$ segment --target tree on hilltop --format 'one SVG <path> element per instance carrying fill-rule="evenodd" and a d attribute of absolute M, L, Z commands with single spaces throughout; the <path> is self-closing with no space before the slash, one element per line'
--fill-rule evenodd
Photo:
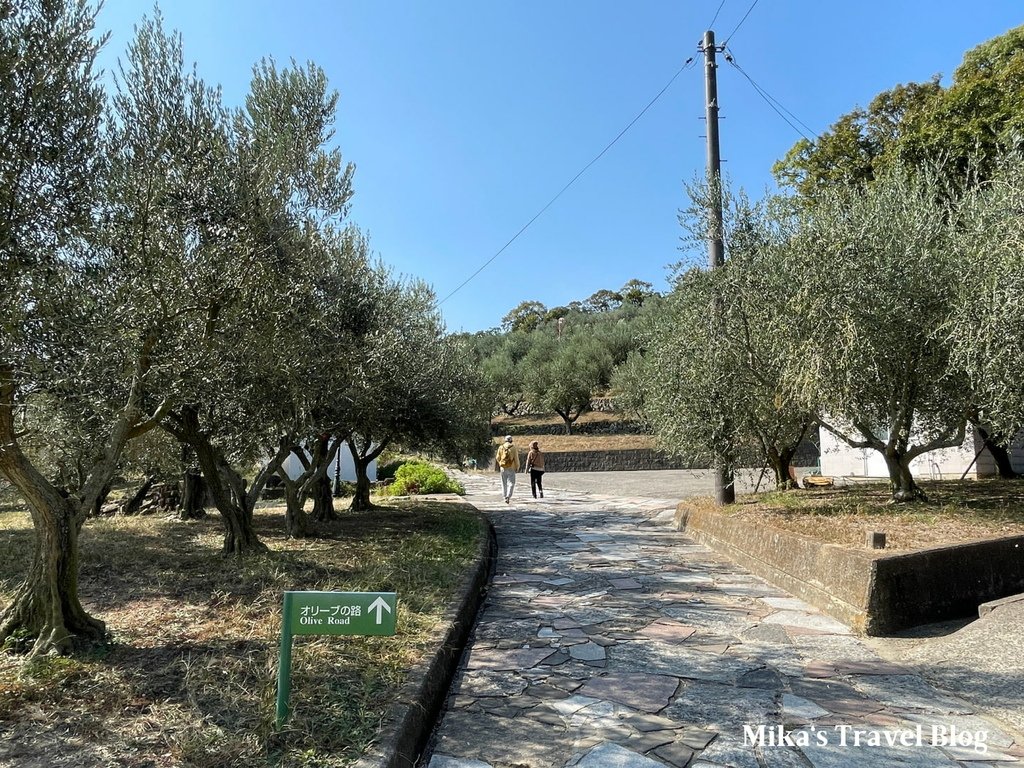
<path fill-rule="evenodd" d="M 804 203 L 813 203 L 818 192 L 834 184 L 862 186 L 898 166 L 936 168 L 957 183 L 990 179 L 1003 155 L 1024 150 L 1024 25 L 967 51 L 948 88 L 941 86 L 938 76 L 927 82 L 902 85 L 876 95 L 867 109 L 857 108 L 842 117 L 816 140 L 800 139 L 772 169 L 780 185 L 793 189 Z"/>
<path fill-rule="evenodd" d="M 501 327 L 508 332 L 520 331 L 525 332 L 530 332 L 538 328 L 544 320 L 547 312 L 546 306 L 538 301 L 523 301 L 503 317 Z"/>

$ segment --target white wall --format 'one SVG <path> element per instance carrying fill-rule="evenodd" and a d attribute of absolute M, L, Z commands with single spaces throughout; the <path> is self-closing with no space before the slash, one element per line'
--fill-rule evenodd
<path fill-rule="evenodd" d="M 340 477 L 342 481 L 356 482 L 356 474 L 354 462 L 348 447 L 344 445 L 340 449 L 326 476 L 332 483 L 340 460 Z M 292 453 L 283 464 L 283 469 L 292 480 L 299 477 L 303 471 L 301 462 Z M 367 472 L 370 481 L 376 481 L 376 459 L 369 464 Z M 307 457 L 311 455 L 307 451 Z"/>
<path fill-rule="evenodd" d="M 917 457 L 911 463 L 911 470 L 917 479 L 959 479 L 970 465 L 969 478 L 989 476 L 995 474 L 994 464 L 987 450 L 983 452 L 976 463 L 970 464 L 983 443 L 975 430 L 970 429 L 960 447 L 932 451 Z M 888 480 L 888 474 L 884 460 L 880 452 L 870 449 L 853 449 L 826 429 L 820 429 L 821 453 L 821 471 L 823 475 L 841 477 L 861 477 Z M 1018 433 L 1011 449 L 1011 461 L 1016 472 L 1024 472 L 1024 433 Z"/>

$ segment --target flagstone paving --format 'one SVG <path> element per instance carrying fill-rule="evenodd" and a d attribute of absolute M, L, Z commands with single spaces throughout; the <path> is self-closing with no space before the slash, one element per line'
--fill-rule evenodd
<path fill-rule="evenodd" d="M 491 518 L 500 550 L 494 580 L 436 733 L 428 768 L 659 768 L 714 768 L 831 768 L 835 766 L 985 766 L 1023 763 L 1024 747 L 1008 730 L 983 717 L 968 703 L 934 688 L 918 675 L 878 656 L 844 626 L 671 529 L 675 500 L 615 497 L 551 490 L 542 501 L 517 495 L 510 506 L 503 503 L 497 476 L 463 475 L 468 499 Z"/>

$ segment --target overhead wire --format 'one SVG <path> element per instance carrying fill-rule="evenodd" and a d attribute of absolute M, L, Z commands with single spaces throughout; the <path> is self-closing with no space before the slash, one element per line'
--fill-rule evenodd
<path fill-rule="evenodd" d="M 723 46 L 733 37 L 749 16 L 760 0 L 753 0 L 753 2 L 739 22 L 729 35 L 721 42 Z"/>
<path fill-rule="evenodd" d="M 715 21 L 716 21 L 726 1 L 727 0 L 722 0 L 717 9 L 711 21 L 707 26 L 706 29 L 713 29 Z"/>
<path fill-rule="evenodd" d="M 743 75 L 762 99 L 788 124 L 799 134 L 809 141 L 813 141 L 817 133 L 753 80 L 753 79 L 736 61 L 729 51 L 725 57 L 727 62 Z M 806 131 L 802 130 L 796 123 L 803 127 Z"/>
<path fill-rule="evenodd" d="M 467 278 L 443 298 L 436 303 L 439 307 L 469 283 L 506 250 L 578 180 L 583 174 L 611 149 L 642 116 L 653 106 L 683 72 L 691 67 L 696 57 L 689 57 L 664 86 L 622 130 L 592 159 L 574 176 L 528 221 L 495 253 Z"/>

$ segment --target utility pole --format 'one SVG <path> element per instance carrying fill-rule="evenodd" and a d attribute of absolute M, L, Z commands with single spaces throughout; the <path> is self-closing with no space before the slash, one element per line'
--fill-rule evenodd
<path fill-rule="evenodd" d="M 722 235 L 723 224 L 719 130 L 719 112 L 717 86 L 717 67 L 716 58 L 717 50 L 713 31 L 709 30 L 704 34 L 702 51 L 705 57 L 706 128 L 706 172 L 709 189 L 709 225 L 708 242 L 709 270 L 724 266 L 724 245 Z"/>
<path fill-rule="evenodd" d="M 717 85 L 717 73 L 715 36 L 711 29 L 704 33 L 702 50 L 705 60 L 706 123 L 707 151 L 707 172 L 709 200 L 708 267 L 713 270 L 724 266 L 723 212 L 719 134 L 719 111 Z M 735 489 L 731 455 L 715 457 L 712 469 L 715 489 L 715 501 L 719 506 L 735 503 Z M 715 329 L 720 334 L 723 322 L 723 308 L 717 298 L 712 310 L 716 316 Z M 727 423 L 725 427 L 726 440 L 731 439 L 732 425 Z"/>

